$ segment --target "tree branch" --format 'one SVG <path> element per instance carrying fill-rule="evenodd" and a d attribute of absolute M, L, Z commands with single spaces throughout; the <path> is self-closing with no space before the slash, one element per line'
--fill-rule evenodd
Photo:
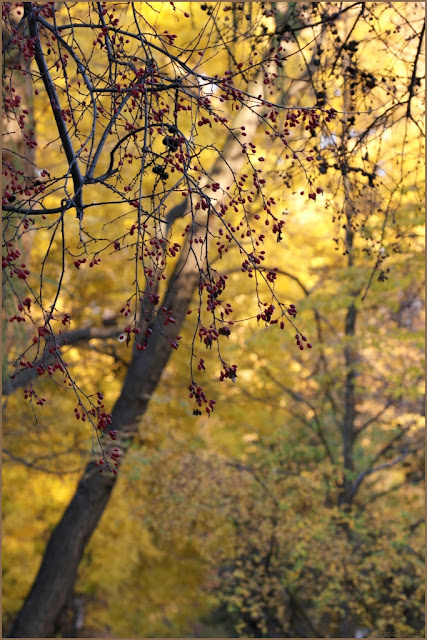
<path fill-rule="evenodd" d="M 65 333 L 60 336 L 55 336 L 54 340 L 55 346 L 59 347 L 66 346 L 75 346 L 82 342 L 87 342 L 94 339 L 105 340 L 118 337 L 123 331 L 116 327 L 87 327 Z M 57 357 L 53 354 L 48 353 L 52 345 L 53 340 L 49 340 L 46 345 L 42 356 L 33 363 L 33 368 L 20 370 L 14 379 L 10 377 L 2 381 L 2 393 L 6 396 L 14 393 L 17 389 L 25 387 L 31 383 L 37 375 L 35 369 L 42 364 L 46 366 L 55 362 Z"/>
<path fill-rule="evenodd" d="M 61 109 L 58 96 L 42 51 L 34 9 L 32 2 L 24 2 L 24 14 L 28 19 L 29 30 L 30 36 L 35 40 L 35 60 L 39 69 L 47 94 L 50 100 L 52 111 L 56 124 L 64 149 L 72 176 L 74 188 L 74 195 L 73 204 L 77 212 L 77 217 L 81 220 L 83 216 L 83 204 L 82 189 L 84 180 L 79 168 L 76 155 L 68 133 L 67 128 L 61 114 Z"/>

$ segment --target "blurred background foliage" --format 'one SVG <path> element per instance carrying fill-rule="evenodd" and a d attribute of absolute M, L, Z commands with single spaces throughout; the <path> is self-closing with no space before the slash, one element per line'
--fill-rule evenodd
<path fill-rule="evenodd" d="M 265 155 L 271 193 L 288 214 L 281 243 L 267 243 L 268 265 L 282 271 L 275 288 L 279 298 L 298 306 L 297 325 L 314 345 L 311 351 L 297 349 L 292 332 L 252 321 L 236 323 L 222 348 L 228 362 L 239 363 L 237 383 L 220 384 L 217 354 L 195 341 L 195 354 L 205 359 L 204 390 L 218 402 L 212 416 L 194 416 L 186 393 L 194 325 L 189 314 L 179 349 L 171 359 L 140 426 L 140 433 L 122 467 L 115 491 L 80 565 L 77 592 L 85 614 L 81 637 L 293 637 L 344 637 L 350 629 L 393 630 L 397 636 L 424 634 L 423 409 L 423 169 L 416 123 L 402 119 L 368 137 L 355 155 L 354 166 L 364 167 L 363 157 L 375 158 L 377 170 L 374 189 L 358 173 L 351 187 L 362 229 L 355 237 L 351 265 L 339 242 L 339 214 L 349 196 L 335 168 L 318 174 L 326 196 L 304 206 L 298 193 L 306 187 L 298 167 L 285 166 L 261 132 L 255 142 Z M 92 434 L 88 425 L 74 419 L 74 397 L 41 378 L 38 388 L 49 400 L 35 415 L 18 391 L 3 400 L 3 620 L 7 627 L 20 607 L 38 568 L 48 536 L 69 500 L 91 447 Z M 390 30 L 384 51 L 365 20 L 357 23 L 351 37 L 362 44 L 356 66 L 375 77 L 368 108 L 366 90 L 360 82 L 354 91 L 354 122 L 349 124 L 343 116 L 330 124 L 330 134 L 347 143 L 350 154 L 372 122 L 371 112 L 384 103 L 392 64 L 397 96 L 412 69 L 393 51 L 401 46 L 400 32 L 391 31 L 396 14 L 383 3 L 354 3 L 368 5 L 375 14 L 376 32 Z M 93 269 L 67 271 L 61 310 L 73 316 L 72 328 L 100 324 L 115 315 L 127 298 L 134 271 L 124 247 Z M 119 393 L 129 359 L 126 345 L 113 340 L 94 340 L 68 349 L 66 359 L 87 394 L 102 389 L 107 407 L 112 406 Z M 317 77 L 328 105 L 345 111 L 346 79 L 330 75 L 330 35 L 324 33 L 316 46 L 307 30 L 288 49 L 303 47 L 307 56 L 318 45 Z M 220 267 L 227 272 L 235 318 L 243 319 L 258 313 L 252 282 L 241 273 L 238 253 L 228 253 Z M 341 428 L 345 411 L 346 347 L 354 355 L 356 416 L 352 471 L 344 470 Z M 301 59 L 297 54 L 286 61 L 286 77 L 275 92 L 294 104 L 311 106 L 315 97 L 309 84 L 292 92 L 293 81 L 300 76 Z M 95 237 L 119 236 L 126 231 L 111 204 L 102 210 L 88 209 L 84 216 Z M 50 123 L 41 95 L 33 100 L 39 147 L 47 171 L 60 160 L 44 146 Z M 198 3 L 178 3 L 190 7 L 191 19 L 179 21 L 179 41 L 191 41 L 207 17 Z M 4 326 L 3 373 L 31 334 Z M 144 9 L 160 30 L 170 25 L 174 9 L 167 3 L 156 3 Z M 324 132 L 317 143 L 318 167 L 336 162 L 333 145 Z M 49 237 L 40 232 L 34 236 L 27 253 L 34 264 L 43 261 Z M 387 277 L 378 279 L 378 270 L 363 301 L 362 296 L 381 248 L 386 255 Z M 53 244 L 44 286 L 54 285 L 61 247 Z M 363 478 L 350 504 L 339 503 L 345 473 L 353 483 Z M 357 324 L 353 336 L 344 329 L 350 305 L 357 309 Z M 209 165 L 209 129 L 204 127 L 197 138 Z M 210 64 L 227 69 L 228 50 L 219 48 Z M 343 41 L 355 10 L 336 22 Z M 250 43 L 238 43 L 236 59 L 248 58 Z M 410 21 L 423 19 L 420 7 L 414 15 L 397 3 Z M 173 239 L 179 240 L 183 228 L 176 227 Z M 192 114 L 183 116 L 190 130 Z M 154 175 L 144 185 L 149 194 Z M 385 211 L 389 222 L 382 233 Z M 114 232 L 106 223 L 114 218 Z"/>

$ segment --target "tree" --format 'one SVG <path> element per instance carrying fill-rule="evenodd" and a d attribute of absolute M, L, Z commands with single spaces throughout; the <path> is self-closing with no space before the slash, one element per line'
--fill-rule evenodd
<path fill-rule="evenodd" d="M 365 184 L 346 178 L 358 170 L 350 140 L 372 126 L 369 113 L 358 113 L 366 70 L 366 58 L 353 45 L 351 60 L 347 60 L 355 90 L 352 97 L 350 79 L 343 72 L 337 89 L 344 101 L 353 100 L 351 122 L 345 118 L 328 147 L 328 166 L 341 162 L 344 166 L 337 216 L 343 226 L 343 250 L 330 255 L 324 221 L 318 215 L 300 224 L 305 249 L 298 254 L 293 223 L 284 230 L 284 244 L 293 246 L 294 261 L 286 274 L 301 292 L 300 310 L 311 310 L 313 318 L 304 320 L 317 345 L 313 358 L 287 358 L 277 340 L 262 330 L 242 341 L 241 370 L 248 372 L 256 361 L 256 373 L 240 383 L 240 395 L 234 394 L 234 404 L 245 408 L 229 418 L 225 428 L 244 423 L 248 442 L 246 458 L 226 463 L 217 459 L 191 462 L 191 455 L 184 450 L 173 474 L 153 506 L 151 519 L 160 538 L 173 537 L 169 529 L 183 530 L 164 507 L 167 495 L 178 482 L 186 487 L 183 501 L 190 505 L 195 483 L 200 516 L 190 515 L 201 530 L 199 548 L 214 556 L 213 571 L 222 607 L 213 616 L 227 621 L 234 637 L 354 637 L 361 634 L 424 635 L 423 435 L 422 288 L 424 247 L 421 209 L 423 182 L 417 136 L 406 138 L 405 151 L 395 160 L 397 135 L 382 135 L 379 159 L 383 169 L 378 178 L 374 172 Z M 378 257 L 388 261 L 373 278 L 366 293 L 370 275 L 357 227 L 367 220 L 373 237 L 382 237 Z M 145 481 L 157 488 L 168 452 L 148 468 Z M 219 532 L 208 544 L 204 540 L 207 507 L 224 518 L 209 529 Z M 385 221 L 393 210 L 399 221 L 399 249 L 385 230 Z M 340 36 L 350 31 L 358 41 L 364 29 L 357 15 L 355 24 L 340 25 Z M 324 183 L 326 194 L 338 188 L 335 173 Z M 371 139 L 362 155 L 368 158 L 375 154 L 376 143 Z M 386 184 L 394 183 L 395 202 L 388 200 Z M 400 77 L 410 83 L 414 73 L 411 66 Z M 401 124 L 406 123 L 407 105 L 400 105 Z M 411 124 L 414 134 L 421 118 Z M 421 48 L 422 24 L 417 45 Z"/>
<path fill-rule="evenodd" d="M 358 114 L 365 79 L 377 80 L 363 68 L 364 57 L 357 53 L 363 29 L 363 14 L 367 10 L 374 34 L 376 11 L 365 5 L 340 35 L 344 43 L 331 68 L 341 66 L 343 110 L 353 114 L 343 118 L 341 129 L 330 142 L 330 160 L 342 169 L 341 196 L 335 218 L 342 226 L 343 257 L 328 262 L 315 251 L 311 257 L 321 265 L 320 274 L 307 273 L 311 286 L 298 281 L 307 302 L 300 307 L 312 309 L 318 356 L 307 369 L 303 359 L 300 364 L 306 382 L 303 388 L 281 372 L 280 361 L 268 360 L 263 372 L 271 381 L 269 400 L 274 403 L 284 394 L 291 421 L 294 415 L 303 428 L 279 427 L 263 446 L 260 442 L 250 464 L 241 469 L 250 474 L 241 510 L 232 509 L 239 549 L 226 562 L 226 578 L 220 587 L 239 634 L 261 636 L 297 636 L 354 637 L 359 631 L 401 634 L 424 632 L 422 570 L 424 564 L 422 534 L 422 489 L 414 478 L 423 478 L 422 445 L 422 378 L 418 334 L 422 324 L 421 273 L 416 270 L 423 246 L 418 225 L 420 210 L 410 194 L 423 185 L 418 163 L 421 156 L 415 134 L 421 117 L 408 124 L 412 107 L 402 101 L 398 121 L 404 125 L 401 141 L 407 152 L 393 160 L 394 149 L 383 137 L 378 158 L 385 181 L 376 179 L 374 172 L 363 189 L 350 175 L 363 170 L 353 162 L 359 142 L 351 144 L 351 137 L 366 141 L 366 131 L 378 123 Z M 388 269 L 381 267 L 367 294 L 364 251 L 357 236 L 369 220 L 370 233 L 380 232 L 377 266 L 387 256 Z M 387 220 L 395 214 L 400 215 L 399 248 L 392 242 L 385 248 Z M 411 87 L 416 75 L 416 62 L 398 75 L 411 102 Z M 401 509 L 399 525 L 394 525 L 390 509 L 400 503 L 411 507 Z M 396 200 L 385 198 L 384 182 L 394 183 Z M 417 37 L 416 58 L 422 49 L 424 28 L 421 24 Z M 375 152 L 375 144 L 367 143 L 365 159 Z M 403 323 L 403 299 L 411 310 Z M 414 144 L 409 143 L 407 126 L 413 126 Z M 406 279 L 408 261 L 413 265 L 411 282 Z M 395 284 L 384 287 L 390 271 Z M 364 45 L 369 51 L 370 37 L 365 35 Z M 376 220 L 376 210 L 384 220 Z M 328 55 L 326 46 L 320 54 Z"/>
<path fill-rule="evenodd" d="M 15 294 L 18 307 L 10 325 L 32 322 L 36 330 L 32 347 L 20 354 L 6 393 L 23 386 L 29 402 L 44 406 L 33 378 L 46 374 L 76 395 L 75 417 L 93 424 L 98 452 L 87 465 L 71 503 L 50 538 L 37 579 L 9 635 L 42 637 L 71 627 L 68 618 L 79 561 L 115 486 L 115 470 L 137 433 L 138 421 L 145 411 L 172 352 L 178 348 L 181 328 L 189 310 L 194 321 L 190 365 L 190 392 L 196 416 L 203 409 L 209 416 L 215 407 L 199 381 L 206 364 L 195 344 L 195 338 L 218 349 L 222 380 L 235 382 L 237 367 L 225 359 L 223 343 L 234 330 L 232 305 L 223 298 L 228 278 L 222 267 L 234 248 L 241 257 L 239 269 L 255 282 L 256 317 L 268 325 L 294 323 L 296 305 L 277 296 L 278 266 L 269 265 L 262 246 L 268 231 L 280 244 L 285 222 L 269 189 L 270 176 L 262 170 L 265 160 L 257 151 L 263 136 L 281 146 L 280 155 L 287 163 L 286 181 L 291 189 L 304 177 L 312 201 L 322 194 L 321 178 L 329 159 L 315 138 L 321 126 L 330 138 L 337 111 L 327 105 L 322 74 L 317 72 L 325 28 L 333 34 L 337 23 L 355 15 L 356 22 L 376 14 L 361 2 L 344 9 L 331 6 L 271 4 L 202 5 L 193 11 L 206 11 L 206 23 L 195 39 L 184 45 L 161 24 L 168 3 L 162 3 L 159 17 L 153 9 L 140 11 L 136 2 L 125 10 L 104 3 L 65 5 L 25 3 L 19 24 L 10 21 L 12 5 L 4 5 L 4 21 L 10 35 L 7 52 L 14 46 L 32 63 L 31 74 L 36 94 L 43 97 L 42 108 L 50 110 L 57 130 L 37 133 L 58 150 L 53 164 L 28 186 L 11 162 L 3 169 L 8 182 L 4 191 L 4 282 Z M 374 126 L 390 131 L 402 120 L 419 126 L 414 110 L 423 29 L 413 40 L 412 68 L 391 105 L 386 107 L 374 96 L 382 111 L 357 138 L 357 144 L 349 152 L 349 115 L 340 116 L 344 130 L 333 167 L 344 177 L 346 229 L 338 235 L 351 261 L 355 233 L 376 243 L 379 230 L 372 211 L 361 226 L 353 214 L 350 175 L 363 176 L 362 185 L 375 183 L 377 158 L 360 157 Z M 132 319 L 123 328 L 119 323 L 64 332 L 54 327 L 69 324 L 67 289 L 73 281 L 69 271 L 74 269 L 79 286 L 88 262 L 94 272 L 112 251 L 111 260 L 132 258 L 133 274 L 124 266 L 119 267 L 131 285 L 124 298 L 121 314 Z M 100 388 L 84 393 L 77 373 L 65 361 L 59 348 L 116 336 L 133 349 L 121 391 L 110 415 L 106 410 Z M 21 109 L 13 80 L 21 70 L 16 62 L 5 62 L 6 117 L 17 121 L 30 148 L 35 146 L 33 129 L 27 130 L 26 115 Z M 318 43 L 298 82 L 281 85 L 283 68 L 290 64 L 282 42 L 295 41 L 295 52 L 303 56 L 309 31 Z M 33 229 L 46 238 L 41 272 L 33 274 L 19 261 L 19 244 Z M 353 355 L 348 349 L 348 413 L 344 442 L 347 471 L 351 471 Z M 343 64 L 351 77 L 358 45 L 346 40 L 335 59 L 323 61 L 327 70 Z M 192 16 L 171 2 L 167 14 L 186 24 Z M 368 88 L 377 79 L 356 67 L 357 81 Z M 289 102 L 302 84 L 310 89 L 297 106 Z M 384 258 L 378 249 L 371 271 L 378 274 Z M 345 115 L 358 109 L 349 95 L 342 111 Z M 343 498 L 348 503 L 352 486 L 344 475 Z M 347 323 L 350 336 L 356 311 L 350 303 Z M 214 74 L 209 56 L 221 45 Z M 305 335 L 297 328 L 297 346 L 304 351 Z M 386 213 L 383 234 L 392 228 Z M 366 110 L 372 108 L 369 97 L 363 95 Z M 25 297 L 16 280 L 28 287 Z M 407 134 L 402 145 L 406 147 L 413 134 Z"/>

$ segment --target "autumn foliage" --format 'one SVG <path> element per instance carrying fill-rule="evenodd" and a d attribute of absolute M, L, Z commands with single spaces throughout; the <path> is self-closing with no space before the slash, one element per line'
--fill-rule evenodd
<path fill-rule="evenodd" d="M 114 636 L 352 637 L 357 633 L 423 633 L 422 480 L 422 432 L 423 102 L 424 16 L 418 3 L 24 3 L 3 3 L 3 317 L 5 621 L 12 637 L 109 633 Z M 55 555 L 64 548 L 61 573 Z"/>

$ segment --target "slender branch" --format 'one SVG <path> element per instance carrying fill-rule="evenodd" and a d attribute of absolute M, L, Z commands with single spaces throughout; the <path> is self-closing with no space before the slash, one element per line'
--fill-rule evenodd
<path fill-rule="evenodd" d="M 62 466 L 60 471 L 50 469 L 33 461 L 28 460 L 19 456 L 17 456 L 7 449 L 3 448 L 2 450 L 3 454 L 7 456 L 12 461 L 41 472 L 54 475 L 60 476 L 73 474 L 80 473 L 82 469 L 80 467 L 72 469 L 64 469 Z M 55 453 L 55 457 L 58 457 L 59 454 Z M 77 452 L 73 449 L 73 455 Z"/>
<path fill-rule="evenodd" d="M 416 80 L 416 76 L 418 60 L 420 55 L 422 45 L 425 31 L 425 23 L 424 21 L 421 32 L 419 36 L 419 41 L 415 58 L 413 64 L 413 70 L 409 86 L 409 93 L 406 116 L 412 118 L 411 111 L 411 101 L 414 95 L 414 89 Z"/>
<path fill-rule="evenodd" d="M 351 488 L 350 495 L 350 501 L 353 500 L 363 481 L 370 475 L 386 468 L 389 468 L 396 465 L 406 457 L 409 452 L 409 445 L 405 446 L 403 453 L 393 460 L 374 467 L 376 462 L 388 452 L 398 440 L 402 439 L 405 434 L 413 423 L 409 424 L 397 434 L 375 455 L 367 469 L 359 474 L 356 479 Z"/>
<path fill-rule="evenodd" d="M 322 428 L 320 420 L 314 405 L 303 396 L 289 388 L 281 382 L 276 379 L 267 369 L 264 369 L 264 373 L 282 390 L 289 395 L 295 400 L 309 407 L 313 412 L 313 418 L 316 424 L 315 432 L 319 437 L 331 462 L 334 462 L 334 457 L 328 443 Z"/>
<path fill-rule="evenodd" d="M 80 220 L 83 218 L 83 204 L 82 189 L 84 180 L 79 168 L 76 155 L 64 121 L 61 114 L 61 109 L 59 99 L 41 48 L 40 39 L 38 31 L 37 22 L 34 12 L 33 2 L 24 2 L 24 14 L 28 19 L 29 30 L 30 36 L 35 40 L 35 60 L 39 69 L 47 94 L 50 100 L 52 111 L 68 162 L 73 180 L 74 190 L 74 197 L 73 202 Z"/>
<path fill-rule="evenodd" d="M 401 454 L 391 461 L 389 461 L 367 470 L 359 474 L 354 483 L 350 495 L 350 500 L 353 500 L 356 494 L 365 478 L 379 471 L 386 469 L 391 468 L 395 466 L 404 460 L 407 456 L 409 452 L 409 447 L 406 447 Z"/>
<path fill-rule="evenodd" d="M 374 423 L 385 413 L 388 408 L 394 404 L 394 402 L 391 398 L 376 414 L 364 422 L 364 423 L 354 430 L 354 440 L 367 428 Z"/>
<path fill-rule="evenodd" d="M 55 338 L 55 343 L 56 347 L 67 346 L 75 346 L 82 342 L 86 342 L 96 339 L 105 340 L 115 338 L 124 331 L 116 327 L 87 327 L 65 333 Z M 3 395 L 8 395 L 29 384 L 36 376 L 35 370 L 39 365 L 43 364 L 47 366 L 55 361 L 57 357 L 55 354 L 49 354 L 49 347 L 53 346 L 49 341 L 45 348 L 43 356 L 36 360 L 33 364 L 33 368 L 29 369 L 21 369 L 15 378 L 6 378 L 2 383 L 2 391 Z"/>

